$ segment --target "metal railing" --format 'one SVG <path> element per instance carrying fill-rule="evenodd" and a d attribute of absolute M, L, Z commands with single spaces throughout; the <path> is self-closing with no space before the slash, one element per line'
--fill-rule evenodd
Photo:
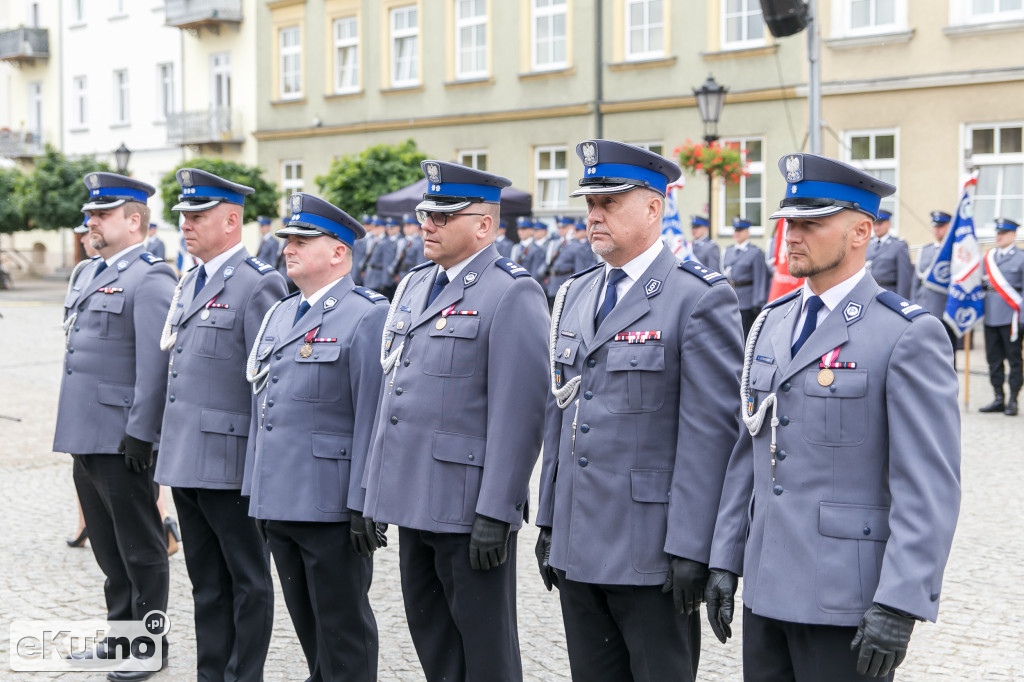
<path fill-rule="evenodd" d="M 242 0 L 165 0 L 165 23 L 170 26 L 184 28 L 200 24 L 211 24 L 221 22 L 242 22 Z"/>
<path fill-rule="evenodd" d="M 0 32 L 0 60 L 28 60 L 38 58 L 49 58 L 48 28 L 27 28 L 23 27 Z"/>
<path fill-rule="evenodd" d="M 181 145 L 219 143 L 239 143 L 244 140 L 242 129 L 240 112 L 228 107 L 216 107 L 205 110 L 177 112 L 167 116 L 167 143 Z"/>
<path fill-rule="evenodd" d="M 12 130 L 3 127 L 0 131 L 0 156 L 11 158 L 24 158 L 42 155 L 44 151 L 44 143 L 41 134 L 27 130 Z"/>

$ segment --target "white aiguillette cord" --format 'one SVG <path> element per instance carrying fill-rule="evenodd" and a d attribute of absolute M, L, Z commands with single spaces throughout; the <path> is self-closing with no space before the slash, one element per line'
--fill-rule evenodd
<path fill-rule="evenodd" d="M 752 414 L 748 414 L 747 406 L 750 394 L 749 386 L 750 380 L 750 370 L 754 356 L 754 348 L 764 322 L 770 310 L 764 310 L 759 315 L 752 326 L 746 345 L 741 380 L 741 410 L 742 418 L 751 436 L 757 435 L 761 429 L 767 410 L 772 407 L 770 452 L 774 456 L 776 449 L 776 434 L 779 423 L 777 415 L 777 398 L 774 392 L 767 396 Z"/>
<path fill-rule="evenodd" d="M 549 355 L 551 378 L 551 389 L 559 409 L 565 409 L 577 394 L 581 380 L 581 375 L 574 376 L 561 387 L 557 387 L 556 368 L 556 349 L 558 337 L 558 328 L 569 286 L 574 281 L 575 277 L 570 277 L 559 289 L 553 303 L 549 341 Z"/>
<path fill-rule="evenodd" d="M 410 272 L 402 279 L 397 288 L 391 303 L 382 333 L 381 344 L 380 360 L 384 375 L 389 374 L 392 370 L 400 361 L 404 345 L 404 340 L 394 352 L 389 355 L 387 350 L 388 334 L 394 334 L 389 331 L 402 296 L 410 281 L 414 273 Z"/>
<path fill-rule="evenodd" d="M 271 318 L 277 307 L 281 305 L 284 301 L 276 301 L 267 312 L 264 317 L 246 362 L 245 375 L 246 381 L 252 385 L 253 394 L 258 395 L 267 385 L 267 376 L 269 372 L 269 365 L 261 369 L 260 362 L 257 358 L 259 346 Z M 262 383 L 256 384 L 262 380 Z"/>
<path fill-rule="evenodd" d="M 161 335 L 160 342 L 160 349 L 163 351 L 169 351 L 175 344 L 177 335 L 176 331 L 172 333 L 172 320 L 175 310 L 179 305 L 182 290 L 187 274 L 182 276 L 175 288 L 170 306 Z"/>

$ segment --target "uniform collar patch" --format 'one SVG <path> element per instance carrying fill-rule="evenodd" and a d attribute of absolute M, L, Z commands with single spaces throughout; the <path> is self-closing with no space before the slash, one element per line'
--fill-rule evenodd
<path fill-rule="evenodd" d="M 661 291 L 663 282 L 661 280 L 652 278 L 647 281 L 644 287 L 644 290 L 647 297 L 653 296 L 657 294 Z"/>
<path fill-rule="evenodd" d="M 468 272 L 463 279 L 463 283 L 464 287 L 469 286 L 475 283 L 479 277 L 479 273 L 475 272 Z"/>
<path fill-rule="evenodd" d="M 118 271 L 122 271 L 124 270 L 129 266 L 129 262 L 126 260 L 121 260 L 117 262 L 116 267 Z"/>
<path fill-rule="evenodd" d="M 338 299 L 332 296 L 326 299 L 323 304 L 323 310 L 330 310 L 337 305 Z"/>
<path fill-rule="evenodd" d="M 224 268 L 223 277 L 225 280 L 231 277 L 232 276 L 234 272 L 234 268 L 231 266 L 229 266 Z"/>
<path fill-rule="evenodd" d="M 844 319 L 848 323 L 852 322 L 860 317 L 863 309 L 861 304 L 851 301 L 846 307 L 843 312 Z"/>

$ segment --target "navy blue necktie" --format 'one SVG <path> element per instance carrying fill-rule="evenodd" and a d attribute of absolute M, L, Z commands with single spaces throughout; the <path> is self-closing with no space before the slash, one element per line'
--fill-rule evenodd
<path fill-rule="evenodd" d="M 617 297 L 616 284 L 626 277 L 626 273 L 621 269 L 617 268 L 613 268 L 609 273 L 606 284 L 605 296 L 601 307 L 597 315 L 595 328 L 599 328 L 601 324 L 617 303 Z"/>
<path fill-rule="evenodd" d="M 816 329 L 818 313 L 824 304 L 821 298 L 817 296 L 812 296 L 807 301 L 807 313 L 804 324 L 798 337 L 791 349 L 791 355 L 795 357 L 796 354 Z"/>
<path fill-rule="evenodd" d="M 99 277 L 99 276 L 108 266 L 105 260 L 101 260 L 93 276 L 94 279 Z"/>
<path fill-rule="evenodd" d="M 305 313 L 309 311 L 311 307 L 308 301 L 303 301 L 299 304 L 293 324 L 293 325 L 298 323 Z"/>
<path fill-rule="evenodd" d="M 194 298 L 196 298 L 204 287 L 207 281 L 207 274 L 204 265 L 201 265 L 197 273 L 196 282 L 195 280 Z"/>
<path fill-rule="evenodd" d="M 446 272 L 441 271 L 438 275 L 433 286 L 428 298 L 427 307 L 429 307 L 449 282 Z"/>

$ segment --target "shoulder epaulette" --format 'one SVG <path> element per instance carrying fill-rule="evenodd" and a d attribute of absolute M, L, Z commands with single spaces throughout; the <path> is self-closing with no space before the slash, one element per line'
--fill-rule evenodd
<path fill-rule="evenodd" d="M 604 263 L 596 263 L 580 271 L 574 273 L 570 276 L 575 279 L 594 270 L 598 268 L 603 267 Z"/>
<path fill-rule="evenodd" d="M 151 253 L 147 252 L 140 253 L 140 259 L 146 262 L 151 265 L 164 262 L 164 259 L 156 256 Z"/>
<path fill-rule="evenodd" d="M 385 301 L 388 299 L 382 294 L 369 288 L 361 286 L 357 286 L 353 288 L 354 292 L 374 303 L 381 301 Z"/>
<path fill-rule="evenodd" d="M 255 257 L 249 257 L 244 261 L 262 275 L 275 270 L 273 266 Z"/>
<path fill-rule="evenodd" d="M 911 302 L 894 292 L 890 291 L 882 291 L 876 297 L 877 300 L 887 307 L 901 314 L 906 320 L 912 320 L 920 315 L 927 314 L 927 310 L 921 306 Z"/>
<path fill-rule="evenodd" d="M 700 264 L 698 261 L 690 260 L 678 262 L 678 267 L 684 271 L 700 279 L 708 285 L 711 286 L 727 280 L 725 276 Z"/>
<path fill-rule="evenodd" d="M 772 308 L 792 300 L 800 295 L 803 289 L 798 287 L 798 288 L 766 304 L 763 308 Z"/>
<path fill-rule="evenodd" d="M 409 273 L 413 272 L 427 268 L 436 264 L 432 261 L 428 260 L 409 269 Z"/>
<path fill-rule="evenodd" d="M 493 263 L 511 276 L 515 278 L 530 276 L 529 270 L 509 258 L 502 257 L 493 262 Z"/>

